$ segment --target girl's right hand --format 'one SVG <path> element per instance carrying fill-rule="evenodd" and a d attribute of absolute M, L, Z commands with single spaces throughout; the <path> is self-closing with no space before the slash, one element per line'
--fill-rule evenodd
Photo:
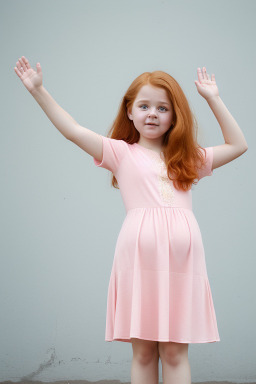
<path fill-rule="evenodd" d="M 32 68 L 31 67 L 28 60 L 23 56 L 16 63 L 16 67 L 14 67 L 14 69 L 16 73 L 19 77 L 29 92 L 31 92 L 35 91 L 42 86 L 42 70 L 39 62 L 36 66 L 37 72 Z"/>

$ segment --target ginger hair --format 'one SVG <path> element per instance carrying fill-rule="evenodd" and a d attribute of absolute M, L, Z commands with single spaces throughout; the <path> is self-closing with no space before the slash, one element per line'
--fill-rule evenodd
<path fill-rule="evenodd" d="M 204 163 L 204 158 L 200 148 L 204 150 L 197 142 L 198 125 L 196 119 L 191 110 L 187 99 L 183 91 L 178 83 L 172 76 L 165 72 L 161 71 L 155 71 L 151 72 L 145 72 L 138 76 L 132 83 L 127 90 L 120 103 L 117 115 L 106 137 L 108 137 L 119 140 L 123 140 L 130 144 L 137 143 L 139 140 L 140 134 L 136 129 L 132 120 L 130 120 L 127 114 L 128 109 L 131 109 L 138 93 L 142 86 L 149 84 L 153 86 L 162 88 L 166 90 L 174 112 L 173 117 L 173 121 L 169 129 L 163 136 L 163 144 L 162 149 L 169 179 L 172 180 L 175 188 L 181 190 L 186 191 L 190 189 L 193 184 L 198 182 L 194 180 L 198 178 L 197 167 L 202 167 Z M 118 189 L 118 181 L 112 173 L 111 185 Z"/>

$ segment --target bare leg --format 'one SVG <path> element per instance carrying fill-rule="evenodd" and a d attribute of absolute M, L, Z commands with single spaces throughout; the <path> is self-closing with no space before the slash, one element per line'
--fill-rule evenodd
<path fill-rule="evenodd" d="M 158 366 L 159 362 L 158 341 L 141 340 L 143 339 L 132 338 L 133 357 L 131 369 L 131 384 L 158 384 L 159 374 Z"/>
<path fill-rule="evenodd" d="M 188 344 L 183 343 L 165 342 L 159 342 L 158 346 L 159 350 L 159 354 L 161 359 L 162 364 L 162 368 L 163 384 L 191 384 L 191 371 L 189 362 L 188 357 Z"/>

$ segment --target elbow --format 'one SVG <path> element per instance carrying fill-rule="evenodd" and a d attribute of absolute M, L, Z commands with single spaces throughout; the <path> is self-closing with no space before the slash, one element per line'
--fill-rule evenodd
<path fill-rule="evenodd" d="M 245 141 L 242 145 L 241 142 L 239 146 L 237 146 L 237 149 L 240 153 L 241 154 L 245 153 L 248 149 L 248 146 L 246 142 Z"/>
<path fill-rule="evenodd" d="M 241 148 L 239 154 L 239 156 L 243 155 L 248 149 L 248 146 L 245 146 Z"/>

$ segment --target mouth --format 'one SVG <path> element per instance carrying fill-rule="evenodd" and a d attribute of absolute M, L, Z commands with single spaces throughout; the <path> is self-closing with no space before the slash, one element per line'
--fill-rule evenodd
<path fill-rule="evenodd" d="M 151 123 L 147 123 L 146 125 L 158 126 L 157 124 Z"/>

